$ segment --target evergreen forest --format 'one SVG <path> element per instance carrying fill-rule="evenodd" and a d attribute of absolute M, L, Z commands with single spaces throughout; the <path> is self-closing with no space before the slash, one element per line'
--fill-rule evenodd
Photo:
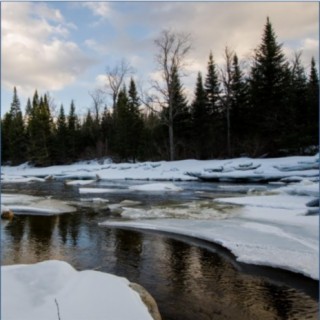
<path fill-rule="evenodd" d="M 181 68 L 176 64 L 165 70 L 167 83 L 165 99 L 157 109 L 153 103 L 155 98 L 142 96 L 133 77 L 114 91 L 112 107 L 97 101 L 98 96 L 92 95 L 96 108 L 88 108 L 86 116 L 79 116 L 73 99 L 67 109 L 62 105 L 54 114 L 50 104 L 50 97 L 37 91 L 28 100 L 23 113 L 17 89 L 13 88 L 13 97 L 10 110 L 1 117 L 1 129 L 2 163 L 16 165 L 27 162 L 37 166 L 47 166 L 57 164 L 67 164 L 80 160 L 111 158 L 115 161 L 128 161 L 198 159 L 228 158 L 241 156 L 262 157 L 270 157 L 313 153 L 318 146 L 319 126 L 319 79 L 314 57 L 306 68 L 301 61 L 301 53 L 296 53 L 293 59 L 289 59 L 284 53 L 281 42 L 279 43 L 271 22 L 267 18 L 260 42 L 249 61 L 239 61 L 237 54 L 226 47 L 225 52 L 225 63 L 223 67 L 217 65 L 213 54 L 209 51 L 206 74 L 197 73 L 192 101 L 188 101 L 185 93 Z"/>

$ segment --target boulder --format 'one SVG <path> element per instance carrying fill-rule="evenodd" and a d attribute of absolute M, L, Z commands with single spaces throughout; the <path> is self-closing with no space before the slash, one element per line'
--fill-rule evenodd
<path fill-rule="evenodd" d="M 158 307 L 156 302 L 149 292 L 143 287 L 140 285 L 136 283 L 130 283 L 130 287 L 134 290 L 139 294 L 141 299 L 148 309 L 148 310 L 150 314 L 154 320 L 162 320 Z"/>

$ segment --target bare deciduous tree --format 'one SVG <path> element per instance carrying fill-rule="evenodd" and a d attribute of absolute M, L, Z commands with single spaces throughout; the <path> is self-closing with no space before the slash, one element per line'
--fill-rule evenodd
<path fill-rule="evenodd" d="M 186 57 L 191 48 L 191 38 L 190 34 L 178 33 L 165 29 L 155 41 L 155 44 L 158 49 L 158 52 L 156 56 L 156 62 L 161 75 L 161 81 L 153 81 L 153 89 L 158 93 L 149 98 L 148 106 L 155 105 L 159 106 L 161 110 L 168 108 L 167 115 L 165 119 L 165 123 L 168 127 L 169 133 L 170 161 L 174 160 L 175 154 L 174 145 L 173 122 L 176 115 L 174 112 L 173 99 L 173 90 L 172 81 L 176 73 L 181 74 L 185 71 L 186 63 Z"/>
<path fill-rule="evenodd" d="M 89 94 L 93 101 L 93 110 L 95 115 L 95 119 L 98 123 L 100 116 L 100 110 L 104 107 L 106 98 L 105 96 L 105 92 L 101 89 L 97 88 L 92 91 L 89 92 Z"/>
<path fill-rule="evenodd" d="M 110 91 L 112 98 L 113 105 L 112 105 L 115 110 L 117 98 L 124 80 L 126 76 L 132 73 L 133 71 L 132 67 L 130 65 L 126 60 L 122 59 L 121 61 L 112 68 L 107 66 L 106 70 L 107 86 Z"/>
<path fill-rule="evenodd" d="M 227 148 L 228 156 L 232 155 L 231 154 L 231 132 L 230 113 L 232 94 L 232 89 L 231 85 L 232 81 L 232 60 L 234 55 L 234 51 L 232 50 L 227 46 L 226 45 L 224 53 L 225 65 L 223 69 L 221 69 L 221 77 L 223 88 L 223 95 L 221 95 L 221 102 L 224 108 L 226 113 L 227 131 Z"/>

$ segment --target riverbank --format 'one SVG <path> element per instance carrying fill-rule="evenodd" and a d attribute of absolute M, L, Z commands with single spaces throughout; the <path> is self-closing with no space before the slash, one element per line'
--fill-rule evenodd
<path fill-rule="evenodd" d="M 20 183 L 36 181 L 41 183 L 47 179 L 60 179 L 64 180 L 77 179 L 85 179 L 94 181 L 98 179 L 104 180 L 117 179 L 170 181 L 182 181 L 202 179 L 206 180 L 225 181 L 240 181 L 255 182 L 282 181 L 286 183 L 293 181 L 300 181 L 305 178 L 312 179 L 317 179 L 319 175 L 319 155 L 313 156 L 300 156 L 277 158 L 265 158 L 259 159 L 245 158 L 241 158 L 221 160 L 186 160 L 167 162 L 168 161 L 135 163 L 113 163 L 108 159 L 101 161 L 94 160 L 67 165 L 56 166 L 41 168 L 36 168 L 26 164 L 14 167 L 6 166 L 1 166 L 1 181 L 8 183 Z"/>

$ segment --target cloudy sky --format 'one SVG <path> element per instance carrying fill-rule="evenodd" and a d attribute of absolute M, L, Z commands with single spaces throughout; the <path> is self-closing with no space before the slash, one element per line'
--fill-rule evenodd
<path fill-rule="evenodd" d="M 68 112 L 71 99 L 75 100 L 76 108 L 79 113 L 85 113 L 92 103 L 88 92 L 105 84 L 104 76 L 107 66 L 111 67 L 124 58 L 132 65 L 136 72 L 134 76 L 143 87 L 148 87 L 149 79 L 156 77 L 156 65 L 154 57 L 156 53 L 154 42 L 164 28 L 190 33 L 192 37 L 193 48 L 188 57 L 188 77 L 182 80 L 190 98 L 193 91 L 197 71 L 205 72 L 210 50 L 212 50 L 216 63 L 222 63 L 224 49 L 226 45 L 235 50 L 240 59 L 248 59 L 259 44 L 267 16 L 269 16 L 278 37 L 287 56 L 291 59 L 294 51 L 303 50 L 302 59 L 308 70 L 312 55 L 318 60 L 319 38 L 319 3 L 313 2 L 149 2 L 1 2 L 1 50 L 2 84 L 1 110 L 2 114 L 9 110 L 12 99 L 13 86 L 17 87 L 23 110 L 24 111 L 27 96 L 31 98 L 36 88 L 41 94 L 49 92 L 58 107 L 62 102 Z"/>

